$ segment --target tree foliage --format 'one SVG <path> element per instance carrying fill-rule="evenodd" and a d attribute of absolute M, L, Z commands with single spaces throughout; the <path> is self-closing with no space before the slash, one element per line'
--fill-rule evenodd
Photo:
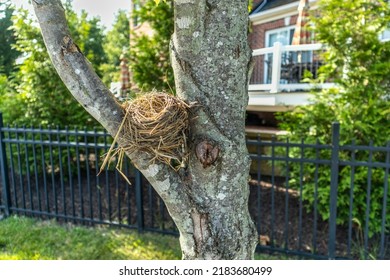
<path fill-rule="evenodd" d="M 297 107 L 294 111 L 286 113 L 280 115 L 281 127 L 290 132 L 289 137 L 291 141 L 302 140 L 314 143 L 318 137 L 322 143 L 331 143 L 331 125 L 334 120 L 341 123 L 341 144 L 350 144 L 353 140 L 356 145 L 368 145 L 371 140 L 373 144 L 385 146 L 389 139 L 390 127 L 390 41 L 384 42 L 380 41 L 380 34 L 389 27 L 390 17 L 390 9 L 387 1 L 355 0 L 343 1 L 341 6 L 338 0 L 324 0 L 319 3 L 319 16 L 313 18 L 317 40 L 324 44 L 327 48 L 323 58 L 326 64 L 321 70 L 322 74 L 320 80 L 332 79 L 338 87 L 323 90 L 313 94 L 313 103 L 308 106 Z M 355 181 L 354 190 L 353 218 L 364 226 L 366 210 L 367 183 L 368 173 L 372 172 L 372 183 L 370 213 L 370 234 L 379 232 L 382 215 L 384 184 L 384 170 L 378 168 L 371 171 L 364 167 L 357 167 L 354 172 Z M 303 198 L 312 205 L 317 199 L 319 212 L 325 219 L 329 217 L 329 200 L 330 172 L 329 167 L 325 166 L 318 171 L 318 194 L 315 193 L 315 166 L 306 166 L 303 178 L 305 186 Z M 349 201 L 351 186 L 351 167 L 342 167 L 339 172 L 338 203 L 338 223 L 345 224 L 349 221 Z M 369 152 L 360 152 L 355 153 L 355 160 L 360 161 L 369 161 Z M 292 178 L 300 178 L 299 165 L 292 167 L 290 174 Z M 372 154 L 372 161 L 384 161 L 385 153 L 377 153 Z M 341 151 L 340 158 L 346 160 L 351 160 L 351 152 Z M 315 151 L 307 151 L 306 157 L 316 158 Z M 291 151 L 291 156 L 300 158 L 300 151 Z M 390 220 L 390 213 L 386 218 Z M 389 206 L 390 196 L 387 200 Z"/>
<path fill-rule="evenodd" d="M 169 56 L 169 43 L 174 27 L 173 17 L 172 0 L 168 0 L 157 5 L 155 0 L 146 0 L 139 10 L 134 11 L 132 17 L 137 18 L 140 24 L 147 23 L 153 30 L 153 35 L 149 36 L 145 34 L 133 32 L 130 36 L 133 36 L 130 52 L 130 65 L 134 81 L 141 90 L 149 91 L 153 89 L 166 90 L 170 91 L 170 88 L 174 86 L 174 78 Z"/>
<path fill-rule="evenodd" d="M 242 0 L 214 1 L 174 1 L 176 27 L 171 44 L 172 62 L 174 66 L 177 97 L 189 104 L 199 104 L 188 109 L 191 116 L 188 120 L 188 131 L 192 132 L 185 138 L 189 148 L 182 146 L 182 151 L 188 154 L 188 163 L 179 170 L 172 169 L 169 165 L 155 160 L 161 145 L 154 146 L 153 155 L 142 149 L 132 152 L 125 149 L 138 141 L 130 139 L 123 132 L 121 123 L 129 124 L 137 119 L 138 114 L 128 114 L 98 79 L 74 43 L 68 41 L 65 45 L 62 40 L 71 36 L 66 29 L 63 11 L 60 0 L 42 0 L 33 2 L 35 12 L 39 21 L 48 49 L 64 49 L 64 52 L 50 52 L 53 62 L 74 96 L 92 116 L 96 118 L 118 141 L 119 146 L 124 149 L 134 165 L 142 172 L 164 202 L 180 233 L 180 242 L 184 259 L 251 259 L 258 241 L 257 232 L 248 210 L 249 187 L 248 183 L 250 162 L 245 140 L 244 119 L 248 96 L 247 83 L 251 54 L 247 39 L 248 23 L 247 2 Z M 170 107 L 161 106 L 161 102 L 148 101 L 146 106 L 157 112 L 171 114 Z M 58 14 L 58 19 L 47 24 L 53 13 Z M 158 121 L 152 120 L 157 125 L 153 130 L 163 131 Z M 146 115 L 144 123 L 152 122 Z M 74 72 L 83 69 L 75 76 Z M 59 34 L 58 30 L 66 32 Z"/>
<path fill-rule="evenodd" d="M 14 7 L 12 6 L 10 1 L 5 1 L 2 3 L 0 3 L 0 43 L 1 41 L 0 48 L 0 75 L 3 74 L 8 77 L 14 70 L 15 65 L 15 61 L 20 54 L 14 47 L 13 49 L 13 44 L 15 44 L 15 36 L 10 28 L 12 25 L 12 16 L 14 11 Z"/>
<path fill-rule="evenodd" d="M 112 29 L 108 31 L 105 37 L 103 42 L 103 46 L 107 56 L 107 62 L 101 65 L 100 69 L 103 74 L 103 82 L 108 86 L 111 82 L 115 82 L 119 81 L 120 71 L 120 58 L 122 54 L 128 55 L 128 51 L 130 44 L 130 37 L 129 17 L 128 13 L 124 10 L 119 10 L 114 23 Z"/>
<path fill-rule="evenodd" d="M 77 41 L 80 48 L 85 56 L 92 64 L 95 68 L 96 73 L 100 76 L 102 76 L 102 73 L 99 68 L 100 65 L 107 62 L 107 56 L 103 46 L 103 42 L 105 37 L 104 33 L 104 29 L 100 23 L 100 19 L 96 17 L 89 18 L 88 13 L 84 10 L 82 10 L 80 16 L 73 10 L 71 1 L 67 0 L 64 6 L 66 10 L 66 15 L 69 23 L 70 21 L 69 27 L 75 41 Z"/>
<path fill-rule="evenodd" d="M 14 124 L 35 125 L 64 125 L 87 127 L 91 128 L 99 124 L 83 110 L 79 103 L 70 97 L 68 90 L 58 76 L 47 54 L 42 37 L 38 28 L 34 25 L 34 21 L 28 14 L 27 10 L 19 10 L 13 19 L 12 31 L 16 39 L 15 47 L 18 52 L 23 54 L 22 62 L 19 66 L 19 70 L 11 82 L 11 87 L 4 91 L 0 102 L 0 111 L 3 111 L 5 122 Z M 98 18 L 88 18 L 88 14 L 84 11 L 79 16 L 72 10 L 71 3 L 67 2 L 65 7 L 72 34 L 79 43 L 80 48 L 97 71 L 99 66 L 107 61 L 103 46 L 104 33 Z"/>

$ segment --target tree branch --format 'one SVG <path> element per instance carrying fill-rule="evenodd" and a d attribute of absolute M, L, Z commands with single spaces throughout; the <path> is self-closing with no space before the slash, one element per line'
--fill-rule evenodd
<path fill-rule="evenodd" d="M 65 12 L 60 0 L 33 0 L 34 10 L 39 22 L 46 47 L 53 64 L 62 80 L 76 100 L 83 105 L 86 110 L 113 136 L 115 136 L 124 117 L 124 111 L 121 106 L 115 99 L 111 93 L 105 86 L 95 72 L 90 64 L 71 37 L 65 16 Z M 184 231 L 190 231 L 192 227 L 187 224 L 182 222 L 182 220 L 188 220 L 191 212 L 189 200 L 179 174 L 174 171 L 168 166 L 162 163 L 150 163 L 151 156 L 145 153 L 137 152 L 139 153 L 128 154 L 133 163 L 145 176 L 163 199 L 176 223 Z M 123 144 L 119 138 L 119 145 Z"/>
<path fill-rule="evenodd" d="M 64 9 L 60 1 L 38 0 L 33 0 L 34 9 L 40 25 L 42 34 L 50 57 L 60 77 L 71 93 L 79 103 L 83 105 L 86 110 L 114 136 L 118 127 L 124 115 L 124 112 L 113 96 L 94 71 L 90 63 L 83 55 L 78 47 L 72 39 L 66 20 Z"/>

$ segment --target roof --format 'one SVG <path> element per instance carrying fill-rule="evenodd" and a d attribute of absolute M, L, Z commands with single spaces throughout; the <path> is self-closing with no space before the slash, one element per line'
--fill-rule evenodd
<path fill-rule="evenodd" d="M 258 4 L 252 11 L 250 14 L 254 14 L 275 8 L 281 6 L 296 2 L 300 1 L 298 0 L 264 0 Z"/>

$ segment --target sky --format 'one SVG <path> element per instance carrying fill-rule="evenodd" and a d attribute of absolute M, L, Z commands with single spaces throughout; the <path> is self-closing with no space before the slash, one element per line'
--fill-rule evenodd
<path fill-rule="evenodd" d="M 85 9 L 90 16 L 99 16 L 103 25 L 105 25 L 109 29 L 112 25 L 115 18 L 115 15 L 119 9 L 128 10 L 130 9 L 130 0 L 73 0 L 73 7 L 76 12 L 82 11 L 80 10 Z M 28 3 L 28 0 L 10 0 L 18 7 L 22 7 L 29 10 L 33 13 L 32 5 Z"/>

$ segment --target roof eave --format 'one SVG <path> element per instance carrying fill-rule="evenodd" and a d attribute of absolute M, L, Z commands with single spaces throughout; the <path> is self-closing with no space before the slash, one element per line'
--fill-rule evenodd
<path fill-rule="evenodd" d="M 268 22 L 271 20 L 285 17 L 288 13 L 297 14 L 297 12 L 298 2 L 288 4 L 268 10 L 261 12 L 256 13 L 249 16 L 250 21 L 254 24 L 259 24 L 263 23 Z"/>
<path fill-rule="evenodd" d="M 298 10 L 299 1 L 291 3 L 261 12 L 256 13 L 249 16 L 250 21 L 254 24 L 260 24 L 269 22 L 275 20 L 298 14 Z M 317 0 L 309 0 L 310 4 L 310 9 L 316 9 L 317 5 L 316 4 Z"/>

